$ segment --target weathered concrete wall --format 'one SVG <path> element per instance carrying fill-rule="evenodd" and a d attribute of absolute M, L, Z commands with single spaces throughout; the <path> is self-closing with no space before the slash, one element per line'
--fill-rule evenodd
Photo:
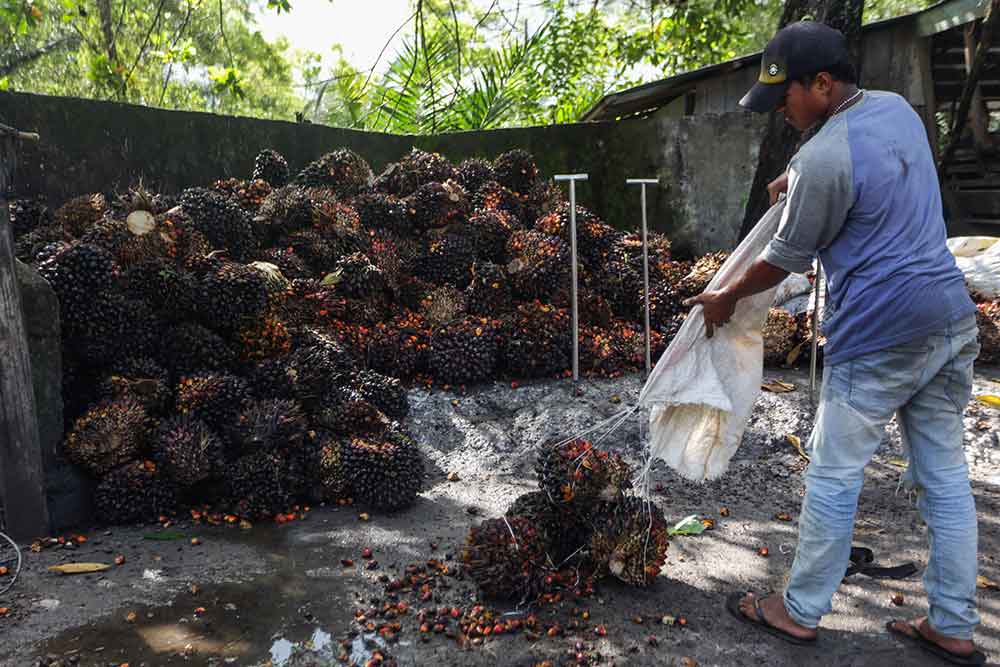
<path fill-rule="evenodd" d="M 50 285 L 31 267 L 15 261 L 16 275 L 21 296 L 33 376 L 33 385 L 43 464 L 46 478 L 50 519 L 53 530 L 84 524 L 91 513 L 90 503 L 92 482 L 61 457 L 60 450 L 63 432 L 62 371 L 60 344 L 60 324 L 58 300 Z M 18 508 L 14 507 L 7 511 L 16 512 Z"/>

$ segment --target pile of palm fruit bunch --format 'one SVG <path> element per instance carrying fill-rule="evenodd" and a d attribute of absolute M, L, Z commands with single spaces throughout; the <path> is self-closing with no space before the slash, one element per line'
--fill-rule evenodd
<path fill-rule="evenodd" d="M 486 520 L 471 528 L 462 554 L 463 569 L 487 597 L 523 601 L 545 601 L 569 588 L 576 594 L 592 589 L 593 583 L 609 575 L 636 587 L 650 586 L 662 570 L 668 543 L 668 531 L 662 512 L 653 504 L 629 493 L 633 471 L 620 456 L 595 447 L 591 442 L 580 438 L 542 445 L 536 465 L 539 489 L 517 497 L 502 517 Z"/>

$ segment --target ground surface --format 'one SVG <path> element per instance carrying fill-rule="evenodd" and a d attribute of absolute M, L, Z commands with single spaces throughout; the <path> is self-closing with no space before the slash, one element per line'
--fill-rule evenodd
<path fill-rule="evenodd" d="M 398 577 L 406 565 L 437 558 L 443 563 L 459 549 L 470 522 L 500 514 L 514 497 L 534 487 L 533 446 L 552 435 L 578 433 L 636 399 L 642 380 L 634 377 L 615 381 L 583 382 L 577 397 L 568 382 L 488 386 L 462 396 L 414 391 L 410 423 L 429 460 L 427 490 L 407 512 L 360 521 L 357 507 L 315 508 L 304 521 L 279 526 L 209 527 L 182 522 L 165 530 L 157 526 L 91 531 L 82 547 L 27 552 L 21 580 L 0 601 L 10 612 L 0 619 L 0 667 L 35 665 L 270 665 L 288 667 L 337 664 L 338 642 L 354 626 L 354 610 L 383 606 L 387 594 L 378 576 Z M 881 581 L 855 575 L 841 587 L 815 648 L 796 648 L 760 634 L 729 617 L 723 607 L 725 594 L 737 590 L 780 590 L 792 562 L 805 463 L 785 440 L 788 433 L 806 439 L 812 420 L 804 374 L 796 372 L 766 373 L 797 385 L 791 394 L 762 394 L 737 457 L 725 478 L 704 484 L 684 482 L 663 468 L 653 469 L 654 499 L 670 520 L 695 513 L 718 520 L 716 528 L 696 537 L 674 537 L 663 577 L 647 591 L 605 582 L 593 597 L 535 610 L 540 625 L 560 623 L 564 635 L 531 642 L 522 633 L 462 646 L 440 634 L 423 644 L 413 612 L 420 607 L 470 607 L 475 596 L 471 582 L 452 577 L 437 578 L 430 602 L 402 595 L 411 607 L 389 652 L 403 665 L 532 665 L 547 658 L 564 665 L 568 654 L 581 653 L 589 665 L 930 665 L 939 664 L 887 637 L 882 626 L 890 617 L 913 616 L 926 611 L 919 580 Z M 870 546 L 885 564 L 926 563 L 926 531 L 910 498 L 896 491 L 901 465 L 898 439 L 892 427 L 869 472 L 856 523 L 855 543 Z M 1000 411 L 974 403 L 967 412 L 967 446 L 980 520 L 980 572 L 989 579 L 1000 582 Z M 994 661 L 1000 661 L 1000 590 L 979 589 L 983 624 L 976 639 Z M 47 566 L 64 561 L 112 561 L 120 553 L 127 561 L 105 573 L 64 577 L 47 572 Z M 632 419 L 604 442 L 637 457 L 639 437 L 638 419 Z M 977 375 L 976 394 L 1000 394 L 1000 375 L 988 370 Z M 373 644 L 355 638 L 351 653 L 363 661 Z M 661 624 L 664 615 L 687 618 L 685 626 Z M 371 549 L 378 569 L 365 569 L 364 548 Z M 184 536 L 176 540 L 153 540 L 171 531 Z M 516 604 L 500 605 L 498 612 L 517 612 Z M 895 592 L 904 595 L 901 607 L 889 601 Z M 777 521 L 778 512 L 788 512 L 794 521 Z M 458 472 L 459 481 L 448 482 L 447 472 Z M 606 637 L 593 632 L 599 624 L 607 629 Z"/>

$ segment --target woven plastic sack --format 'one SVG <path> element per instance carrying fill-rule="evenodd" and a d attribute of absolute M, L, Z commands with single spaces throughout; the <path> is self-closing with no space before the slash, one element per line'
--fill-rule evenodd
<path fill-rule="evenodd" d="M 972 290 L 990 299 L 997 299 L 1000 295 L 1000 245 L 996 237 L 956 237 L 947 240 L 947 244 L 949 249 L 955 257 L 957 265 L 964 275 L 967 286 Z"/>
<path fill-rule="evenodd" d="M 776 291 L 772 289 L 739 301 L 730 322 L 716 329 L 712 339 L 707 338 L 701 305 L 694 308 L 650 375 L 639 398 L 639 406 L 650 407 L 649 434 L 650 461 L 658 457 L 689 480 L 715 479 L 725 472 L 739 445 L 752 408 L 759 394 L 763 371 L 763 347 L 761 331 Z M 737 280 L 758 257 L 777 231 L 784 207 L 783 199 L 768 211 L 717 272 L 706 289 L 719 289 Z"/>

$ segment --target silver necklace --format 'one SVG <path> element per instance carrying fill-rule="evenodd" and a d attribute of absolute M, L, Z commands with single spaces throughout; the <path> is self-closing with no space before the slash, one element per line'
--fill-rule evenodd
<path fill-rule="evenodd" d="M 835 115 L 844 109 L 844 108 L 857 99 L 863 94 L 864 90 L 862 89 L 858 89 L 855 94 L 841 102 L 835 109 L 831 115 L 831 116 Z"/>

